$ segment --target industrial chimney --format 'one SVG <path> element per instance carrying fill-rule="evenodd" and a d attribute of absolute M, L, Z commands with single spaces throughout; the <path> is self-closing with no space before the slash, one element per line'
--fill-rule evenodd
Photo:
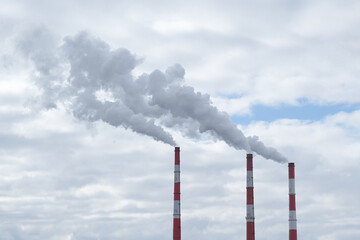
<path fill-rule="evenodd" d="M 253 183 L 253 155 L 251 154 L 247 154 L 247 188 L 246 186 L 247 194 L 247 201 L 246 228 L 246 240 L 255 240 L 255 224 L 254 219 L 255 221 L 254 212 L 254 199 L 253 192 L 254 188 Z"/>
<path fill-rule="evenodd" d="M 289 176 L 289 240 L 297 240 L 297 229 L 296 210 L 295 191 L 295 165 L 294 163 L 290 163 L 288 164 Z"/>
<path fill-rule="evenodd" d="M 180 200 L 180 147 L 175 147 L 175 159 L 174 180 L 174 203 L 173 224 L 173 240 L 181 240 L 181 221 Z"/>

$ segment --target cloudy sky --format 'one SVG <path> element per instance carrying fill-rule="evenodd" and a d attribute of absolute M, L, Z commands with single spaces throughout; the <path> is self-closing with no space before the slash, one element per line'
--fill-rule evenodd
<path fill-rule="evenodd" d="M 256 239 L 288 239 L 288 180 L 286 159 L 296 165 L 298 239 L 321 240 L 351 240 L 360 238 L 360 191 L 357 185 L 360 180 L 360 29 L 360 2 L 355 0 L 269 1 L 95 1 L 28 1 L 0 0 L 0 240 L 33 240 L 38 239 L 61 240 L 163 240 L 172 238 L 174 144 L 181 147 L 182 239 L 234 240 L 245 239 L 246 179 L 245 160 L 247 151 L 254 151 L 254 167 Z"/>

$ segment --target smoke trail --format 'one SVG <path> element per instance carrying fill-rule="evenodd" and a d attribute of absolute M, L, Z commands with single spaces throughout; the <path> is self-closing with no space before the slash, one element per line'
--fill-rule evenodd
<path fill-rule="evenodd" d="M 38 30 L 31 33 L 26 39 L 31 38 L 37 41 L 19 41 L 19 48 L 33 61 L 37 71 L 35 79 L 42 92 L 41 105 L 47 108 L 55 107 L 60 104 L 66 105 L 78 119 L 89 121 L 96 121 L 101 120 L 113 126 L 122 126 L 138 133 L 150 136 L 156 140 L 175 146 L 176 144 L 171 135 L 164 130 L 163 126 L 182 130 L 187 136 L 198 137 L 203 133 L 209 133 L 213 136 L 224 141 L 229 145 L 237 149 L 243 149 L 249 152 L 253 151 L 268 159 L 272 159 L 278 162 L 286 162 L 285 158 L 274 149 L 267 147 L 255 137 L 245 137 L 226 113 L 220 111 L 211 104 L 209 95 L 196 92 L 192 87 L 184 85 L 184 77 L 185 71 L 182 66 L 178 64 L 168 68 L 165 72 L 156 70 L 149 74 L 144 74 L 137 78 L 132 75 L 133 70 L 139 62 L 135 55 L 124 49 L 111 50 L 108 44 L 84 32 L 78 34 L 72 37 L 66 37 L 60 47 L 57 47 L 57 42 L 49 33 L 43 30 Z"/>

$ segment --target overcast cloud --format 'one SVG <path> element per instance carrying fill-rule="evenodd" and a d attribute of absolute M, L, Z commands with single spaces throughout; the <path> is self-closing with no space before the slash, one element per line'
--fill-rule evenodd
<path fill-rule="evenodd" d="M 27 240 L 44 239 L 57 240 L 170 239 L 172 234 L 173 180 L 173 144 L 181 146 L 182 239 L 245 239 L 245 150 L 252 141 L 246 136 L 257 136 L 266 145 L 273 148 L 296 165 L 298 239 L 331 240 L 358 239 L 360 235 L 360 193 L 358 189 L 360 148 L 360 30 L 360 3 L 356 1 L 218 1 L 85 1 L 0 1 L 0 240 Z M 264 159 L 269 157 L 253 149 L 255 153 L 254 167 L 256 239 L 286 239 L 288 235 L 288 196 L 287 165 Z M 105 78 L 109 82 L 96 82 Z"/>

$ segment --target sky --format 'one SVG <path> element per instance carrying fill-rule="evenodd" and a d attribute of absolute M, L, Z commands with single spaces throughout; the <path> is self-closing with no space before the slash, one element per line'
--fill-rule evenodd
<path fill-rule="evenodd" d="M 313 240 L 351 240 L 360 238 L 360 191 L 357 185 L 360 180 L 360 67 L 360 2 L 355 0 L 243 1 L 116 1 L 112 0 L 94 1 L 0 0 L 0 240 L 107 240 L 122 239 L 164 240 L 172 237 L 174 146 L 181 147 L 181 209 L 183 239 L 232 240 L 245 239 L 246 229 L 246 153 L 253 152 L 254 158 L 255 235 L 257 240 L 288 239 L 288 171 L 286 161 L 295 163 L 298 238 Z"/>

